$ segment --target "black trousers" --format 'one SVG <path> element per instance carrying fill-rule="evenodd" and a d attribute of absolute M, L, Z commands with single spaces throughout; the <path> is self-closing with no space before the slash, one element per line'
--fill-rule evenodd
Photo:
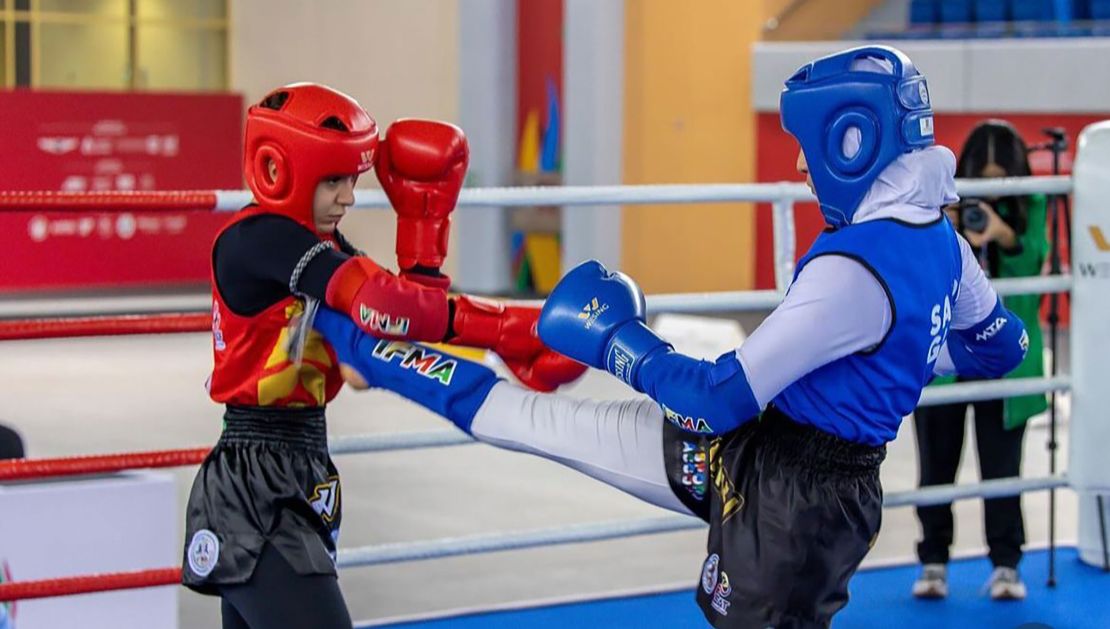
<path fill-rule="evenodd" d="M 948 405 L 919 408 L 914 415 L 919 457 L 920 486 L 950 484 L 955 481 L 964 444 L 967 402 Z M 974 403 L 976 443 L 982 480 L 1019 476 L 1021 467 L 1024 426 L 1009 430 L 1004 429 L 1002 399 Z M 1025 537 L 1020 496 L 984 500 L 985 527 L 990 559 L 994 566 L 1016 568 L 1021 558 Z M 917 514 L 923 530 L 923 538 L 916 548 L 921 563 L 947 563 L 954 534 L 954 523 L 951 504 L 917 507 Z"/>
<path fill-rule="evenodd" d="M 262 551 L 250 580 L 244 584 L 221 586 L 218 591 L 222 599 L 222 629 L 350 629 L 352 624 L 335 575 L 299 575 L 274 546 L 267 544 Z"/>

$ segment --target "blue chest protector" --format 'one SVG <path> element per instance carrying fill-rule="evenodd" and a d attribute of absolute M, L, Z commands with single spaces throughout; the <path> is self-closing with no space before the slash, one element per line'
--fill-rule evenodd
<path fill-rule="evenodd" d="M 785 388 L 772 403 L 794 420 L 859 444 L 879 445 L 894 439 L 902 418 L 913 411 L 947 337 L 952 310 L 958 293 L 963 262 L 956 234 L 945 218 L 927 224 L 915 225 L 889 219 L 867 221 L 822 234 L 799 263 L 795 278 L 809 261 L 824 255 L 841 255 L 859 262 L 877 278 L 890 300 L 892 323 L 885 337 L 876 347 L 838 359 L 809 373 Z"/>

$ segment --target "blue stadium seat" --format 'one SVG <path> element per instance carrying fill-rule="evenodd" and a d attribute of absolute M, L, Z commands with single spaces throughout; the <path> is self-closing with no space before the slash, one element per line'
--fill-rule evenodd
<path fill-rule="evenodd" d="M 1012 19 L 1016 22 L 1052 21 L 1057 17 L 1056 4 L 1055 0 L 1012 0 Z"/>
<path fill-rule="evenodd" d="M 938 6 L 937 0 L 911 0 L 910 7 L 909 18 L 910 24 L 915 26 L 922 25 L 931 25 L 935 24 L 939 21 Z"/>
<path fill-rule="evenodd" d="M 939 15 L 941 23 L 954 24 L 964 24 L 974 22 L 973 5 L 972 0 L 940 0 L 939 7 Z"/>
<path fill-rule="evenodd" d="M 1089 5 L 1090 19 L 1097 20 L 1110 20 L 1110 0 L 1091 0 Z"/>
<path fill-rule="evenodd" d="M 1009 0 L 975 0 L 974 5 L 975 18 L 977 22 L 983 23 L 988 22 L 1005 22 L 1010 20 L 1010 4 Z"/>

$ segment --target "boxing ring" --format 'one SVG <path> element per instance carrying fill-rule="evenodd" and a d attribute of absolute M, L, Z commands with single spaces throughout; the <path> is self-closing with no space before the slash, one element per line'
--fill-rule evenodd
<path fill-rule="evenodd" d="M 1015 627 L 1025 621 L 1031 605 L 1046 604 L 1038 620 L 1057 628 L 1110 626 L 1110 602 L 1089 593 L 1110 585 L 1110 531 L 1110 469 L 1101 452 L 1110 442 L 1110 390 L 1102 377 L 1110 352 L 1110 122 L 1091 126 L 1082 133 L 1073 176 L 958 182 L 961 196 L 1028 194 L 1073 195 L 1071 274 L 994 281 L 1000 295 L 1039 293 L 1071 294 L 1070 373 L 990 382 L 963 383 L 925 390 L 922 406 L 1040 393 L 1071 395 L 1069 470 L 1048 475 L 887 493 L 884 506 L 891 508 L 1064 489 L 1075 491 L 1079 502 L 1079 543 L 1044 562 L 1030 554 L 1022 568 L 1031 587 L 1056 576 L 1033 566 L 1061 566 L 1061 585 L 1049 595 L 1034 586 L 1028 602 L 1008 607 L 1003 614 L 983 600 L 956 600 L 937 605 L 912 601 L 906 589 L 890 592 L 894 571 L 913 568 L 885 567 L 863 569 L 853 582 L 852 601 L 833 626 L 848 627 L 888 625 L 893 612 L 904 626 L 962 626 L 971 617 L 993 619 L 983 626 Z M 480 189 L 464 189 L 459 208 L 532 205 L 593 206 L 666 203 L 771 202 L 773 209 L 776 290 L 648 296 L 648 313 L 738 313 L 769 310 L 778 303 L 792 276 L 795 257 L 793 222 L 794 203 L 813 199 L 804 184 L 784 183 Z M 345 569 L 701 529 L 702 521 L 679 515 L 661 516 L 406 542 L 341 548 L 336 564 Z M 475 612 L 438 619 L 357 626 L 439 627 L 561 626 L 573 622 L 586 626 L 620 626 L 613 618 L 642 627 L 706 626 L 691 597 L 697 565 L 690 565 L 691 581 L 686 587 L 600 600 L 581 600 L 512 611 Z M 209 303 L 182 302 L 182 312 L 0 319 L 0 340 L 207 331 L 211 327 Z M 22 210 L 171 211 L 190 209 L 235 211 L 250 200 L 243 190 L 177 193 L 0 193 L 0 211 Z M 209 448 L 196 448 L 0 462 L 0 483 L 194 465 L 202 461 Z M 178 584 L 180 566 L 159 566 L 144 570 L 0 583 L 0 602 Z M 474 441 L 457 430 L 443 430 L 332 436 L 328 443 L 334 455 L 367 454 L 472 445 Z M 986 578 L 976 563 L 956 561 L 952 571 L 952 584 Z M 378 191 L 358 191 L 356 207 L 387 207 L 386 197 Z"/>

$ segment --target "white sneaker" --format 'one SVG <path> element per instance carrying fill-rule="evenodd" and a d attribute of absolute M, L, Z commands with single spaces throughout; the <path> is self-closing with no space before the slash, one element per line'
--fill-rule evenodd
<path fill-rule="evenodd" d="M 1026 586 L 1023 582 L 1015 569 L 1006 567 L 996 567 L 992 573 L 988 583 L 992 600 L 1022 600 L 1026 598 L 1027 592 Z"/>
<path fill-rule="evenodd" d="M 914 597 L 925 599 L 937 599 L 944 598 L 948 595 L 947 574 L 947 568 L 945 564 L 925 564 L 920 575 L 913 585 L 912 593 Z"/>

